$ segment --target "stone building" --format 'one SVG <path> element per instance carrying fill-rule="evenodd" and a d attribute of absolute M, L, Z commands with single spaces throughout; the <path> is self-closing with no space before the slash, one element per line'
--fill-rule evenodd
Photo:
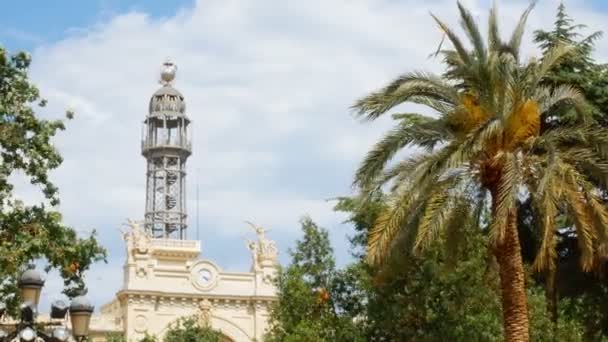
<path fill-rule="evenodd" d="M 226 341 L 262 341 L 267 327 L 269 306 L 276 298 L 276 290 L 272 280 L 276 276 L 277 248 L 274 241 L 268 239 L 263 228 L 250 223 L 257 240 L 248 241 L 244 247 L 250 250 L 252 257 L 252 266 L 248 272 L 227 272 L 211 260 L 201 259 L 201 241 L 186 239 L 187 219 L 185 200 L 186 184 L 186 160 L 191 153 L 190 132 L 190 121 L 186 114 L 184 96 L 172 86 L 177 67 L 168 61 L 163 66 L 161 74 L 162 87 L 150 99 L 149 113 L 144 121 L 142 144 L 142 154 L 147 160 L 146 213 L 143 221 L 128 221 L 126 230 L 122 231 L 127 254 L 123 269 L 123 283 L 114 300 L 102 306 L 100 312 L 93 317 L 91 324 L 95 341 L 102 341 L 108 332 L 122 332 L 131 341 L 136 341 L 147 334 L 162 336 L 170 324 L 185 316 L 196 316 L 202 323 L 220 331 Z M 90 289 L 95 292 L 95 284 L 89 284 Z"/>

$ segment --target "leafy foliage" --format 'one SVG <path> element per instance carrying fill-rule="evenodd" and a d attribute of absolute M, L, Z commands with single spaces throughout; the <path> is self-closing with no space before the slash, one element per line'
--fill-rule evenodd
<path fill-rule="evenodd" d="M 588 120 L 587 112 L 597 113 L 607 107 L 586 92 L 597 90 L 590 79 L 602 79 L 602 67 L 595 65 L 589 54 L 595 34 L 584 43 L 577 42 L 574 35 L 559 33 L 563 37 L 543 46 L 544 57 L 529 64 L 520 63 L 518 49 L 529 10 L 525 12 L 511 40 L 503 42 L 498 35 L 497 10 L 492 8 L 487 42 L 483 42 L 475 23 L 465 8 L 459 6 L 463 26 L 474 49 L 469 52 L 451 30 L 440 22 L 440 26 L 454 46 L 454 50 L 442 51 L 449 70 L 443 77 L 420 72 L 403 75 L 383 89 L 359 101 L 355 107 L 371 121 L 400 103 L 410 102 L 426 105 L 438 113 L 438 118 L 410 113 L 392 115 L 397 125 L 369 153 L 355 177 L 362 194 L 355 198 L 341 198 L 335 209 L 348 213 L 356 232 L 351 238 L 353 254 L 359 261 L 333 273 L 331 296 L 338 316 L 351 318 L 357 322 L 357 330 L 345 340 L 387 341 L 501 341 L 501 290 L 498 284 L 499 273 L 487 247 L 493 248 L 506 232 L 487 233 L 514 220 L 494 217 L 486 182 L 479 181 L 484 176 L 500 180 L 496 194 L 502 204 L 501 212 L 511 216 L 515 208 L 519 237 L 523 242 L 523 260 L 539 268 L 566 267 L 557 282 L 566 281 L 579 291 L 593 281 L 594 275 L 578 272 L 581 249 L 593 248 L 586 260 L 595 263 L 603 233 L 600 225 L 591 230 L 592 237 L 581 245 L 576 241 L 576 231 L 588 228 L 587 209 L 601 220 L 603 215 L 603 199 L 594 191 L 598 179 L 605 179 L 604 161 L 598 159 L 605 147 L 605 131 Z M 531 277 L 531 267 L 525 267 L 531 341 L 575 341 L 602 340 L 602 330 L 606 325 L 602 287 L 596 287 L 573 299 L 565 298 L 555 305 L 556 317 L 546 313 L 551 301 Z M 314 278 L 291 265 L 280 274 L 280 299 L 272 311 L 276 323 L 271 334 L 272 340 L 307 341 L 340 340 L 330 315 L 319 314 L 319 304 L 307 282 Z M 380 266 L 366 263 L 370 232 L 388 210 L 395 210 L 394 225 L 400 230 L 383 251 L 391 252 Z M 425 152 L 394 163 L 392 159 L 404 148 L 412 145 L 422 147 Z M 493 166 L 482 159 L 492 152 L 505 168 L 493 175 Z M 316 242 L 305 259 L 320 251 L 317 235 L 313 234 L 298 250 Z M 568 23 L 561 6 L 557 21 L 572 31 L 580 27 Z M 597 166 L 596 179 L 589 179 L 587 157 Z M 564 176 L 579 184 L 559 189 Z M 580 70 L 592 73 L 591 78 L 575 79 Z M 567 194 L 577 188 L 593 197 Z M 319 269 L 333 269 L 333 262 L 329 262 Z M 526 90 L 533 93 L 531 101 L 525 97 Z M 518 91 L 518 82 L 529 89 Z M 500 178 L 505 174 L 512 178 L 507 182 Z M 581 64 L 589 63 L 585 69 L 576 70 Z M 557 74 L 570 74 L 558 81 Z M 551 197 L 553 190 L 564 196 Z M 452 195 L 457 199 L 445 205 Z M 581 92 L 590 99 L 584 102 Z"/>
<path fill-rule="evenodd" d="M 596 41 L 604 35 L 601 31 L 597 31 L 587 36 L 581 36 L 580 31 L 586 25 L 574 24 L 572 19 L 566 12 L 565 4 L 561 3 L 558 8 L 555 22 L 551 31 L 537 30 L 534 34 L 534 40 L 545 53 L 561 44 L 567 44 L 573 46 L 574 50 L 563 58 L 560 63 L 549 70 L 547 76 L 543 81 L 543 85 L 554 86 L 568 85 L 582 92 L 591 106 L 590 110 L 599 121 L 607 125 L 606 107 L 608 109 L 608 70 L 606 65 L 596 63 L 592 55 Z M 559 123 L 568 122 L 573 116 L 573 112 L 567 110 L 559 114 Z"/>
<path fill-rule="evenodd" d="M 125 337 L 123 333 L 107 333 L 105 336 L 105 338 L 106 342 L 127 342 Z"/>
<path fill-rule="evenodd" d="M 184 317 L 171 324 L 162 341 L 167 342 L 223 342 L 222 335 L 219 331 L 216 331 L 207 326 L 199 324 L 199 323 L 196 317 Z M 123 333 L 110 333 L 105 336 L 106 342 L 128 342 Z M 137 342 L 160 342 L 160 340 L 155 336 L 146 333 L 144 337 Z"/>
<path fill-rule="evenodd" d="M 577 233 L 581 267 L 585 270 L 592 270 L 607 238 L 608 213 L 595 189 L 587 171 L 592 163 L 595 175 L 607 179 L 605 152 L 608 132 L 590 122 L 586 109 L 588 105 L 579 91 L 569 85 L 548 86 L 544 83 L 550 70 L 556 68 L 564 57 L 575 52 L 575 48 L 559 43 L 547 50 L 540 59 L 523 62 L 519 60 L 519 49 L 526 21 L 532 7 L 523 13 L 511 38 L 505 42 L 498 36 L 496 8 L 490 12 L 488 41 L 484 42 L 470 12 L 459 4 L 461 24 L 473 49 L 469 51 L 457 35 L 439 19 L 434 18 L 454 49 L 441 51 L 447 70 L 443 77 L 414 71 L 399 77 L 385 87 L 358 100 L 354 107 L 360 116 L 373 121 L 398 105 L 409 103 L 425 105 L 435 112 L 434 118 L 413 113 L 396 119 L 396 127 L 373 147 L 356 172 L 355 182 L 364 197 L 382 188 L 388 188 L 387 205 L 379 215 L 369 233 L 367 256 L 372 264 L 383 265 L 411 250 L 420 255 L 436 241 L 448 241 L 447 237 L 466 234 L 461 227 L 481 227 L 480 213 L 487 212 L 490 223 L 484 231 L 488 237 L 488 245 L 497 262 L 501 285 L 505 338 L 515 340 L 528 340 L 528 321 L 523 263 L 517 227 L 517 202 L 522 193 L 531 198 L 534 210 L 540 218 L 541 243 L 534 264 L 536 269 L 554 269 L 556 262 L 556 217 L 561 211 L 570 215 Z M 426 151 L 391 165 L 394 156 L 409 145 L 421 147 Z M 543 125 L 568 109 L 576 116 L 567 126 Z"/>
<path fill-rule="evenodd" d="M 365 317 L 363 333 L 366 341 L 501 341 L 500 302 L 500 292 L 497 286 L 497 273 L 486 252 L 487 239 L 477 227 L 464 227 L 457 249 L 445 248 L 445 242 L 437 241 L 419 255 L 404 253 L 402 258 L 395 259 L 387 266 L 380 268 L 368 266 L 362 254 L 357 265 L 362 271 L 356 281 L 350 281 L 361 291 L 357 296 L 362 307 L 352 309 L 359 315 Z M 562 314 L 556 329 L 546 313 L 547 303 L 543 294 L 534 284 L 534 279 L 528 279 L 531 286 L 528 296 L 531 319 L 531 337 L 533 341 L 553 341 L 554 336 L 560 341 L 583 341 L 581 323 L 568 315 Z M 381 193 L 374 193 L 372 201 L 359 198 L 341 198 L 335 209 L 349 214 L 348 222 L 352 224 L 357 232 L 352 240 L 355 250 L 366 245 L 365 236 L 382 210 L 384 197 Z M 558 310 L 565 311 L 568 305 L 562 302 Z"/>
<path fill-rule="evenodd" d="M 333 253 L 326 230 L 317 226 L 310 218 L 304 217 L 302 221 L 303 238 L 297 241 L 295 250 L 290 251 L 292 261 L 289 266 L 281 270 L 277 281 L 279 296 L 278 300 L 271 309 L 271 328 L 264 340 L 268 341 L 363 341 L 356 322 L 358 310 L 354 310 L 360 300 L 353 286 L 358 278 L 354 269 L 345 270 L 340 272 L 336 271 Z"/>
<path fill-rule="evenodd" d="M 562 300 L 575 307 L 583 304 L 593 310 L 568 309 L 564 314 L 570 315 L 576 313 L 576 317 L 582 318 L 586 327 L 586 339 L 593 340 L 608 339 L 608 312 L 603 306 L 595 304 L 607 302 L 608 284 L 606 280 L 606 261 L 601 262 L 595 273 L 582 273 L 576 266 L 576 261 L 581 252 L 577 242 L 578 235 L 567 215 L 559 215 L 556 224 L 561 228 L 557 235 L 558 264 L 555 271 L 546 275 L 544 279 L 548 295 L 552 298 L 551 315 L 555 317 L 559 315 L 555 310 L 557 300 Z M 573 20 L 566 12 L 566 8 L 563 3 L 559 5 L 552 31 L 539 30 L 535 32 L 535 40 L 544 52 L 563 42 L 576 47 L 575 52 L 565 56 L 560 64 L 550 70 L 543 84 L 552 86 L 569 85 L 581 91 L 589 103 L 595 118 L 605 127 L 608 123 L 608 67 L 594 60 L 593 55 L 595 44 L 603 35 L 600 30 L 584 37 L 580 32 L 586 25 L 575 24 Z M 584 167 L 592 184 L 602 193 L 603 205 L 606 200 L 606 182 L 603 176 L 595 172 L 594 167 Z M 520 230 L 531 231 L 538 221 L 528 209 L 530 202 L 524 202 L 522 207 L 524 216 L 520 223 Z M 559 113 L 550 124 L 554 126 L 567 124 L 572 117 L 572 110 L 566 109 Z M 524 244 L 533 245 L 538 243 L 538 237 L 529 233 L 528 239 L 524 240 Z"/>
<path fill-rule="evenodd" d="M 214 330 L 207 326 L 200 324 L 194 316 L 180 319 L 172 325 L 167 331 L 164 338 L 163 342 L 222 342 L 222 336 L 220 332 Z"/>
<path fill-rule="evenodd" d="M 52 143 L 52 139 L 58 131 L 65 128 L 62 120 L 45 120 L 36 116 L 33 106 L 45 107 L 46 101 L 40 98 L 39 91 L 28 79 L 28 70 L 31 58 L 25 53 L 10 54 L 0 47 L 0 280 L 0 300 L 7 302 L 13 310 L 17 302 L 16 293 L 16 280 L 27 263 L 40 258 L 46 259 L 50 268 L 58 269 L 65 282 L 65 293 L 70 297 L 86 292 L 82 277 L 91 264 L 105 258 L 105 250 L 98 244 L 93 235 L 81 239 L 72 228 L 64 226 L 61 222 L 61 215 L 43 204 L 32 206 L 25 206 L 13 193 L 14 186 L 11 182 L 11 175 L 21 175 L 28 179 L 32 184 L 40 187 L 42 193 L 51 206 L 59 204 L 58 189 L 49 179 L 48 174 L 62 163 L 62 158 Z M 72 118 L 72 113 L 68 112 L 67 117 Z"/>

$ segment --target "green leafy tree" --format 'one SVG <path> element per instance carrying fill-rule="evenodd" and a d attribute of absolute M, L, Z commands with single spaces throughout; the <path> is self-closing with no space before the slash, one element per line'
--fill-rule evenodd
<path fill-rule="evenodd" d="M 445 248 L 443 241 L 437 241 L 419 256 L 410 251 L 382 267 L 375 268 L 366 263 L 364 254 L 358 253 L 360 260 L 357 264 L 362 271 L 353 283 L 359 283 L 363 293 L 357 295 L 361 306 L 350 309 L 365 316 L 365 336 L 367 341 L 502 341 L 500 293 L 497 283 L 498 276 L 485 251 L 486 239 L 479 228 L 467 226 L 463 228 L 463 235 L 451 237 L 461 239 L 457 249 Z M 570 319 L 570 315 L 562 316 L 556 331 L 545 313 L 546 302 L 542 293 L 534 287 L 528 293 L 531 318 L 531 340 L 536 341 L 583 341 L 581 323 Z M 351 240 L 356 251 L 366 245 L 367 233 L 373 226 L 378 216 L 385 209 L 384 196 L 380 193 L 374 193 L 371 199 L 341 198 L 336 206 L 336 210 L 347 213 L 357 233 Z M 535 282 L 529 278 L 530 285 Z"/>
<path fill-rule="evenodd" d="M 596 41 L 603 36 L 602 31 L 597 31 L 587 36 L 581 36 L 580 29 L 585 29 L 586 25 L 574 24 L 572 18 L 568 15 L 564 4 L 560 3 L 552 31 L 538 30 L 534 32 L 534 40 L 545 54 L 561 44 L 566 44 L 573 47 L 572 52 L 564 56 L 559 64 L 550 69 L 542 83 L 548 86 L 569 86 L 579 90 L 584 94 L 591 107 L 590 109 L 596 118 L 604 124 L 608 124 L 607 110 L 608 106 L 608 67 L 604 64 L 600 64 L 595 61 L 592 55 L 594 51 Z M 567 108 L 560 114 L 557 119 L 549 123 L 557 124 L 566 122 L 576 116 L 573 111 Z"/>
<path fill-rule="evenodd" d="M 163 342 L 220 342 L 224 341 L 220 332 L 212 329 L 212 328 L 203 324 L 200 324 L 196 317 L 189 317 L 180 319 L 171 325 L 165 334 Z"/>
<path fill-rule="evenodd" d="M 350 270 L 340 271 L 336 270 L 333 253 L 326 230 L 318 226 L 309 218 L 305 217 L 301 220 L 302 225 L 303 237 L 296 242 L 296 248 L 290 251 L 291 259 L 291 264 L 280 272 L 277 280 L 278 290 L 278 300 L 271 309 L 271 328 L 264 340 L 269 341 L 363 341 L 356 316 L 350 308 L 356 300 L 357 292 L 346 290 L 352 288 L 352 284 L 349 280 L 354 278 Z"/>
<path fill-rule="evenodd" d="M 558 8 L 554 25 L 550 31 L 536 30 L 533 39 L 544 52 L 564 43 L 574 46 L 574 51 L 564 56 L 561 62 L 548 72 L 544 84 L 550 86 L 569 85 L 581 91 L 591 106 L 591 110 L 597 120 L 604 126 L 608 126 L 608 65 L 596 62 L 593 57 L 596 41 L 602 37 L 602 31 L 597 31 L 585 36 L 580 33 L 586 25 L 575 24 L 573 20 L 566 12 L 565 4 L 561 3 Z M 580 253 L 577 243 L 577 233 L 567 215 L 557 221 L 561 228 L 558 234 L 559 261 L 555 270 L 546 274 L 544 279 L 550 303 L 549 309 L 553 320 L 557 318 L 557 301 L 561 298 L 570 298 L 569 303 L 576 305 L 583 303 L 590 308 L 595 306 L 596 310 L 567 310 L 571 312 L 577 312 L 577 317 L 583 317 L 586 323 L 588 340 L 599 340 L 602 334 L 608 339 L 608 308 L 594 304 L 606 302 L 608 290 L 606 279 L 606 266 L 600 264 L 594 273 L 581 272 L 576 263 Z M 520 220 L 522 230 L 533 231 L 530 225 L 538 225 L 538 220 L 533 217 L 528 209 L 532 204 L 530 200 L 523 203 L 524 219 Z M 607 199 L 605 179 L 593 171 L 593 167 L 587 170 L 591 180 L 603 194 L 604 203 Z M 565 108 L 552 123 L 554 125 L 567 123 L 573 116 L 573 110 Z M 531 245 L 538 244 L 539 238 L 533 234 L 528 234 L 533 241 L 523 241 Z M 534 256 L 534 249 L 527 254 Z"/>
<path fill-rule="evenodd" d="M 28 79 L 28 70 L 31 58 L 26 53 L 8 54 L 6 50 L 0 47 L 0 280 L 0 301 L 7 302 L 13 310 L 17 302 L 16 280 L 27 264 L 38 259 L 46 259 L 48 266 L 59 271 L 65 282 L 65 293 L 70 297 L 86 292 L 82 279 L 83 273 L 95 262 L 105 258 L 105 250 L 98 244 L 93 235 L 86 238 L 80 238 L 73 229 L 62 224 L 61 215 L 52 208 L 45 205 L 25 206 L 13 193 L 14 186 L 11 182 L 11 176 L 18 175 L 25 176 L 34 186 L 39 186 L 43 195 L 51 206 L 59 204 L 57 188 L 49 179 L 49 172 L 61 165 L 62 159 L 51 140 L 58 131 L 65 128 L 62 120 L 45 120 L 37 116 L 34 110 L 34 106 L 45 107 L 46 101 L 40 98 L 39 91 Z M 67 117 L 71 118 L 72 114 L 68 112 Z"/>
<path fill-rule="evenodd" d="M 425 105 L 435 113 L 433 117 L 414 113 L 394 115 L 397 124 L 368 154 L 356 173 L 355 182 L 363 196 L 385 186 L 389 188 L 387 206 L 379 216 L 369 234 L 367 256 L 372 265 L 381 265 L 401 257 L 405 249 L 421 254 L 435 241 L 445 241 L 448 247 L 455 248 L 452 237 L 463 235 L 464 226 L 482 227 L 480 213 L 488 209 L 487 245 L 497 264 L 501 295 L 504 338 L 508 341 L 528 341 L 530 330 L 524 266 L 518 232 L 517 201 L 524 194 L 533 200 L 535 213 L 541 218 L 541 243 L 533 265 L 538 270 L 555 268 L 556 258 L 556 218 L 561 211 L 569 213 L 577 231 L 581 265 L 584 270 L 592 270 L 601 245 L 606 239 L 608 214 L 586 173 L 585 165 L 596 164 L 596 173 L 606 177 L 604 152 L 608 135 L 604 129 L 587 123 L 584 111 L 588 104 L 580 92 L 568 85 L 552 87 L 543 84 L 548 72 L 573 49 L 561 43 L 538 59 L 520 62 L 519 50 L 530 9 L 525 11 L 508 42 L 499 37 L 496 8 L 489 15 L 488 38 L 485 42 L 471 13 L 459 3 L 461 24 L 472 46 L 470 51 L 455 33 L 439 19 L 434 18 L 452 45 L 452 49 L 441 51 L 447 68 L 443 77 L 418 71 L 401 76 L 382 89 L 360 99 L 354 106 L 360 116 L 373 121 L 398 105 L 408 103 Z M 563 108 L 572 108 L 578 116 L 568 127 L 551 127 L 541 130 L 541 122 L 551 121 Z M 392 165 L 388 163 L 406 146 L 419 146 L 423 151 Z"/>
<path fill-rule="evenodd" d="M 107 333 L 105 337 L 105 341 L 108 342 L 127 342 L 127 341 L 123 333 L 117 333 L 111 332 L 113 333 Z"/>

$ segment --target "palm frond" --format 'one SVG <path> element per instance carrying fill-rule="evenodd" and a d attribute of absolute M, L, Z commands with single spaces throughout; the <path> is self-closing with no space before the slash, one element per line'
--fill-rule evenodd
<path fill-rule="evenodd" d="M 422 146 L 432 146 L 443 139 L 446 133 L 440 125 L 430 125 L 435 119 L 426 117 L 425 119 L 417 122 L 411 120 L 407 121 L 403 121 L 395 128 L 390 131 L 369 151 L 359 169 L 356 171 L 354 184 L 362 188 L 368 188 L 381 174 L 387 164 L 393 158 L 396 153 L 409 144 L 416 144 Z"/>
<path fill-rule="evenodd" d="M 551 270 L 555 269 L 557 239 L 556 232 L 556 223 L 555 219 L 558 214 L 558 210 L 557 201 L 561 195 L 555 193 L 559 191 L 560 185 L 558 181 L 557 165 L 558 161 L 554 151 L 550 151 L 549 159 L 546 167 L 537 187 L 537 191 L 532 197 L 534 203 L 541 221 L 542 235 L 541 245 L 534 261 L 533 266 L 537 271 L 547 269 Z"/>
<path fill-rule="evenodd" d="M 459 154 L 459 148 L 456 144 L 451 144 L 440 149 L 426 154 L 421 163 L 409 173 L 403 168 L 400 173 L 395 176 L 392 191 L 399 191 L 403 188 L 402 184 L 407 186 L 407 184 L 418 184 L 421 188 L 430 183 L 434 182 L 445 176 L 451 176 L 446 174 L 452 170 L 461 166 Z"/>
<path fill-rule="evenodd" d="M 534 73 L 534 75 L 530 83 L 530 88 L 533 89 L 537 87 L 540 83 L 546 76 L 550 70 L 556 66 L 561 60 L 565 56 L 569 53 L 573 51 L 574 47 L 570 45 L 559 43 L 555 47 L 551 48 L 548 52 L 544 54 L 542 61 L 538 65 Z"/>
<path fill-rule="evenodd" d="M 428 98 L 448 104 L 458 102 L 458 93 L 452 86 L 439 77 L 428 73 L 418 72 L 404 74 L 382 89 L 360 99 L 351 107 L 356 110 L 356 114 L 361 117 L 368 120 L 372 120 L 376 119 L 394 107 L 410 100 L 414 96 L 419 102 L 421 98 Z"/>
<path fill-rule="evenodd" d="M 419 207 L 418 193 L 412 193 L 408 191 L 403 191 L 399 193 L 391 195 L 388 200 L 388 204 L 380 214 L 375 222 L 368 235 L 367 254 L 368 261 L 372 264 L 382 264 L 392 252 L 392 246 L 397 240 L 399 234 L 403 235 L 402 229 L 406 229 L 408 222 L 417 217 L 415 213 Z"/>
<path fill-rule="evenodd" d="M 591 210 L 591 212 L 596 222 L 595 225 L 599 234 L 598 240 L 603 241 L 608 241 L 608 208 L 602 203 L 600 198 L 588 191 L 586 194 L 587 201 Z"/>
<path fill-rule="evenodd" d="M 460 13 L 461 21 L 461 25 L 468 37 L 470 41 L 473 46 L 477 57 L 481 63 L 485 62 L 486 58 L 486 47 L 478 27 L 472 15 L 469 10 L 464 7 L 459 0 L 457 3 Z"/>
<path fill-rule="evenodd" d="M 563 151 L 560 151 L 560 155 L 563 160 L 576 168 L 580 172 L 584 174 L 588 177 L 594 178 L 604 184 L 606 184 L 608 180 L 608 160 L 604 157 L 598 151 L 588 147 L 580 147 L 575 146 L 567 148 Z"/>
<path fill-rule="evenodd" d="M 457 172 L 452 172 L 439 178 L 436 185 L 433 186 L 433 192 L 429 194 L 425 204 L 424 210 L 418 225 L 418 231 L 413 246 L 414 253 L 420 253 L 430 246 L 447 227 L 449 223 L 455 221 L 454 213 L 457 208 L 461 214 L 466 209 L 462 206 L 466 203 L 462 194 L 464 190 L 462 182 L 471 179 L 467 169 L 463 169 Z"/>
<path fill-rule="evenodd" d="M 461 243 L 464 239 L 463 229 L 470 223 L 472 214 L 471 209 L 471 205 L 466 198 L 459 198 L 456 203 L 454 208 L 450 213 L 445 223 L 445 248 L 447 257 L 446 261 L 452 265 L 456 262 L 458 253 Z M 479 227 L 473 227 L 473 229 L 477 229 Z"/>
<path fill-rule="evenodd" d="M 446 116 L 454 111 L 455 105 L 451 103 L 438 99 L 433 98 L 426 96 L 413 96 L 409 98 L 409 102 L 417 104 L 423 105 L 432 109 L 442 116 Z"/>
<path fill-rule="evenodd" d="M 399 228 L 402 226 L 407 218 L 407 209 L 410 208 L 399 203 L 391 203 L 380 215 L 372 229 L 370 231 L 368 237 L 368 244 L 367 253 L 368 259 L 371 264 L 381 264 L 386 258 Z"/>
<path fill-rule="evenodd" d="M 445 35 L 446 35 L 452 44 L 460 59 L 464 64 L 470 64 L 470 58 L 469 54 L 467 50 L 462 43 L 459 37 L 444 23 L 437 17 L 432 14 L 431 15 Z"/>
<path fill-rule="evenodd" d="M 493 58 L 497 59 L 493 76 L 494 87 L 496 106 L 495 104 L 496 114 L 499 117 L 504 117 L 507 111 L 508 105 L 512 100 L 510 97 L 516 85 L 515 74 L 516 66 L 516 62 L 514 58 L 511 54 L 501 54 Z"/>
<path fill-rule="evenodd" d="M 429 196 L 437 192 L 445 192 L 450 188 L 456 185 L 458 180 L 466 176 L 468 171 L 464 169 L 447 175 L 445 170 L 453 170 L 454 154 L 458 149 L 458 145 L 448 145 L 435 152 L 427 154 L 412 161 L 411 165 L 401 165 L 412 172 L 404 172 L 397 175 L 399 177 L 398 186 L 391 191 L 393 195 L 387 208 L 381 215 L 370 232 L 368 240 L 368 250 L 370 262 L 381 262 L 388 256 L 391 241 L 415 239 L 417 235 L 413 230 L 419 231 L 419 220 L 415 226 L 410 224 L 416 212 L 416 219 L 420 220 Z M 403 232 L 399 230 L 408 225 L 410 230 Z"/>
<path fill-rule="evenodd" d="M 584 97 L 579 90 L 569 85 L 560 85 L 554 88 L 548 87 L 539 87 L 536 91 L 533 97 L 539 103 L 540 107 L 541 113 L 547 113 L 549 110 L 564 104 L 577 104 L 581 107 L 586 102 Z"/>
<path fill-rule="evenodd" d="M 526 24 L 530 13 L 535 6 L 537 0 L 533 0 L 529 6 L 522 14 L 513 32 L 509 41 L 508 46 L 511 52 L 517 61 L 519 58 L 519 52 L 521 44 L 525 30 Z"/>
<path fill-rule="evenodd" d="M 570 186 L 569 190 L 566 193 L 566 197 L 575 225 L 577 233 L 577 240 L 579 248 L 581 252 L 580 260 L 582 269 L 585 271 L 589 271 L 592 269 L 594 260 L 594 246 L 595 242 L 593 222 L 589 214 L 584 198 L 583 194 Z"/>
<path fill-rule="evenodd" d="M 536 148 L 546 148 L 550 146 L 576 145 L 591 146 L 595 145 L 599 147 L 608 145 L 608 131 L 600 127 L 589 125 L 579 125 L 573 126 L 559 127 L 548 130 L 536 139 L 535 144 Z"/>
<path fill-rule="evenodd" d="M 470 133 L 463 143 L 471 153 L 473 155 L 479 152 L 484 151 L 490 155 L 492 154 L 492 151 L 498 148 L 503 135 L 504 127 L 499 119 L 495 118 L 496 119 L 489 120 L 475 132 Z"/>
<path fill-rule="evenodd" d="M 433 162 L 435 155 L 431 153 L 425 153 L 409 157 L 388 168 L 383 172 L 382 176 L 378 177 L 369 190 L 374 191 L 378 190 L 383 186 L 392 181 L 393 181 L 393 186 L 390 190 L 390 192 L 397 191 L 398 188 L 420 179 L 426 175 L 429 164 Z"/>
<path fill-rule="evenodd" d="M 557 256 L 557 252 L 556 248 L 557 244 L 556 226 L 556 222 L 555 220 L 558 212 L 555 198 L 549 194 L 546 194 L 541 200 L 538 207 L 542 213 L 541 220 L 542 236 L 541 245 L 533 264 L 534 269 L 541 271 L 547 269 L 553 270 L 556 266 L 555 264 Z"/>
<path fill-rule="evenodd" d="M 490 10 L 488 22 L 488 34 L 489 48 L 491 52 L 498 52 L 503 44 L 500 37 L 498 22 L 498 11 L 497 6 L 495 0 Z"/>
<path fill-rule="evenodd" d="M 445 223 L 454 208 L 450 200 L 451 198 L 446 188 L 445 191 L 437 191 L 430 195 L 425 206 L 424 212 L 419 223 L 418 230 L 414 243 L 414 252 L 419 253 L 426 249 L 439 235 L 441 230 L 445 227 Z"/>
<path fill-rule="evenodd" d="M 564 196 L 576 228 L 578 245 L 581 253 L 580 257 L 581 267 L 584 271 L 590 271 L 594 265 L 595 247 L 596 237 L 593 217 L 591 215 L 582 185 L 590 186 L 590 184 L 586 184 L 585 177 L 569 164 L 563 163 L 560 165 L 563 175 L 561 186 L 564 188 Z"/>

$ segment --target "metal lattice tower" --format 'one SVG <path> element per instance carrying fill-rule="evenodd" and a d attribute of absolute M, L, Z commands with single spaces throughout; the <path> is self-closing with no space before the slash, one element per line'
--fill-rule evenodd
<path fill-rule="evenodd" d="M 142 155 L 147 159 L 147 176 L 145 228 L 154 238 L 174 238 L 185 239 L 187 224 L 185 179 L 186 175 L 186 162 L 191 153 L 190 121 L 185 112 L 185 104 L 183 95 L 171 86 L 177 70 L 176 65 L 168 61 L 163 64 L 160 83 L 164 85 L 153 94 L 150 100 L 149 113 L 143 123 L 142 132 Z"/>

